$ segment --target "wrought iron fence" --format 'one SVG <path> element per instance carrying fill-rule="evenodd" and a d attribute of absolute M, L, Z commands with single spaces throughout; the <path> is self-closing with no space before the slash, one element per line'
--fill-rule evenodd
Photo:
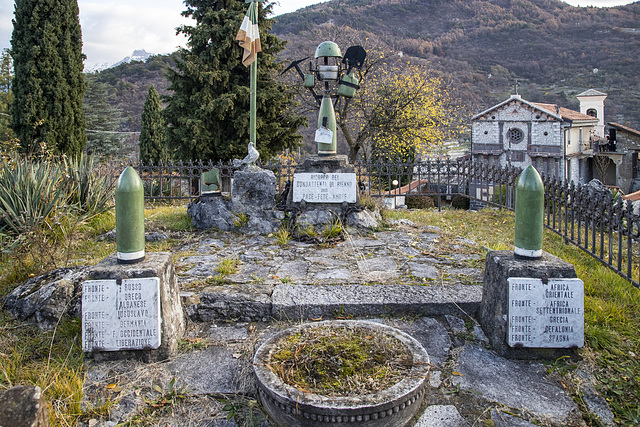
<path fill-rule="evenodd" d="M 545 186 L 545 226 L 584 251 L 628 280 L 636 287 L 640 287 L 640 216 L 635 211 L 631 201 L 624 202 L 602 186 L 598 188 L 588 185 L 567 184 L 551 177 L 542 176 Z M 358 162 L 354 165 L 361 193 L 374 197 L 391 198 L 401 196 L 408 197 L 428 195 L 437 198 L 439 208 L 444 200 L 460 195 L 470 198 L 472 209 L 490 205 L 514 210 L 515 202 L 515 185 L 521 169 L 513 167 L 502 167 L 465 158 L 456 160 L 438 160 L 409 163 L 371 162 Z M 200 177 L 205 172 L 217 167 L 222 183 L 222 192 L 230 192 L 234 169 L 230 163 L 197 162 L 139 165 L 135 166 L 144 182 L 146 200 L 172 200 L 179 199 L 192 200 L 200 196 Z M 276 177 L 278 191 L 282 192 L 293 178 L 296 162 L 290 158 L 260 164 L 263 168 L 272 170 Z M 111 168 L 113 174 L 122 170 L 124 165 L 118 165 Z"/>

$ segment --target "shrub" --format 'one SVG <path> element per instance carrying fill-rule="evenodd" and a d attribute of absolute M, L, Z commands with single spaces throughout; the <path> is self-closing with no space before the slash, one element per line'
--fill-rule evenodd
<path fill-rule="evenodd" d="M 452 198 L 451 205 L 453 208 L 458 209 L 468 210 L 470 206 L 470 199 L 466 197 L 459 195 L 458 195 Z"/>
<path fill-rule="evenodd" d="M 406 196 L 406 204 L 407 208 L 412 209 L 425 209 L 434 208 L 435 204 L 434 200 L 432 196 L 426 196 L 420 195 L 422 196 Z"/>

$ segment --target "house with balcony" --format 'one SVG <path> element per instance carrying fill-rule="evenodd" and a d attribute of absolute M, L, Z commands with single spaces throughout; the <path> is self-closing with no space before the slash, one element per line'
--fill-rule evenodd
<path fill-rule="evenodd" d="M 606 139 L 607 145 L 600 147 L 594 154 L 594 163 L 597 165 L 594 177 L 599 179 L 606 185 L 610 185 L 618 187 L 626 194 L 632 193 L 640 191 L 640 131 L 618 123 L 611 122 L 606 125 Z"/>

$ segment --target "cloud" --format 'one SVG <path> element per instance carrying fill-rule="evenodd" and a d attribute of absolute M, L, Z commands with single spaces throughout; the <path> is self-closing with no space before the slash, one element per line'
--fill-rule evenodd
<path fill-rule="evenodd" d="M 176 36 L 176 28 L 183 24 L 190 24 L 194 21 L 185 18 L 180 15 L 183 6 L 178 2 L 178 7 L 167 6 L 162 4 L 146 5 L 141 1 L 134 5 L 115 5 L 114 3 L 80 2 L 80 21 L 83 33 L 83 51 L 87 57 L 86 65 L 109 63 L 116 62 L 131 54 L 135 49 L 143 49 L 155 53 L 169 53 L 175 51 L 179 45 L 184 46 L 186 39 L 182 36 Z"/>

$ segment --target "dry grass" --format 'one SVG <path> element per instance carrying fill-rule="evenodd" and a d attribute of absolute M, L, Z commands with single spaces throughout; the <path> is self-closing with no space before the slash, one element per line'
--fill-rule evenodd
<path fill-rule="evenodd" d="M 286 383 L 300 390 L 328 396 L 356 396 L 370 394 L 388 388 L 397 383 L 411 370 L 413 362 L 412 355 L 400 341 L 384 333 L 344 326 L 345 327 L 320 327 L 307 329 L 300 333 L 289 336 L 279 345 L 279 349 L 267 363 L 268 367 Z"/>

